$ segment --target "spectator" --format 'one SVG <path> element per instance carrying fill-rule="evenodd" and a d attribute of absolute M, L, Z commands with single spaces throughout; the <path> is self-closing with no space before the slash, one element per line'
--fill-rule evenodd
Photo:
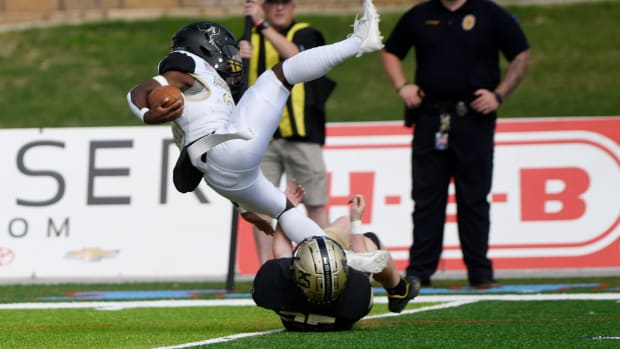
<path fill-rule="evenodd" d="M 405 105 L 405 125 L 415 125 L 412 154 L 413 241 L 407 274 L 419 278 L 423 286 L 431 286 L 431 275 L 436 271 L 442 250 L 448 188 L 453 178 L 455 186 L 459 237 L 470 285 L 479 289 L 497 286 L 488 252 L 490 220 L 489 215 L 490 205 L 486 197 L 490 194 L 493 168 L 494 140 L 497 111 L 506 98 L 515 90 L 525 75 L 529 64 L 529 46 L 525 35 L 514 16 L 490 0 L 430 0 L 414 6 L 401 17 L 385 44 L 382 54 L 384 70 Z M 416 69 L 414 82 L 408 82 L 401 62 L 413 46 L 415 50 Z M 500 51 L 509 63 L 503 79 L 500 71 Z"/>
<path fill-rule="evenodd" d="M 261 168 L 266 178 L 276 186 L 279 186 L 283 176 L 295 179 L 308 191 L 303 203 L 308 216 L 323 228 L 329 223 L 328 213 L 325 206 L 328 200 L 326 167 L 324 162 L 322 146 L 325 141 L 325 103 L 335 84 L 328 78 L 322 77 L 316 80 L 295 85 L 288 100 L 279 125 L 261 163 Z M 265 0 L 261 6 L 257 0 L 248 0 L 244 7 L 244 15 L 251 17 L 255 27 L 250 41 L 240 41 L 241 57 L 250 59 L 248 83 L 252 85 L 260 74 L 274 65 L 304 50 L 323 45 L 325 41 L 322 34 L 307 23 L 297 23 L 294 18 L 296 7 L 295 0 Z M 273 236 L 261 233 L 255 226 L 254 233 L 259 259 L 261 264 L 272 257 Z"/>

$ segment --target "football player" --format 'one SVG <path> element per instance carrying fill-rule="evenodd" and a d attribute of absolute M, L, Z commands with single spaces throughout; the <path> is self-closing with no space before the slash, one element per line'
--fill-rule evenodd
<path fill-rule="evenodd" d="M 311 244 L 307 242 L 318 237 L 305 240 L 292 251 L 290 242 L 277 229 L 274 254 L 277 258 L 262 265 L 254 280 L 253 297 L 257 305 L 273 310 L 279 314 L 285 327 L 290 330 L 320 331 L 349 329 L 357 321 L 367 314 L 372 304 L 372 294 L 369 281 L 369 275 L 384 287 L 388 296 L 388 308 L 391 312 L 400 313 L 410 301 L 418 295 L 421 285 L 417 279 L 400 277 L 391 256 L 383 268 L 371 275 L 361 272 L 354 267 L 346 268 L 346 260 L 329 267 L 327 271 L 321 261 L 341 261 L 340 251 L 350 250 L 360 253 L 371 252 L 379 250 L 387 252 L 376 234 L 369 232 L 362 233 L 361 219 L 365 209 L 365 201 L 363 195 L 354 195 L 350 201 L 350 214 L 337 219 L 325 229 L 327 237 L 324 248 L 318 248 L 322 244 Z M 293 179 L 284 191 L 291 202 L 297 204 L 303 200 L 304 190 L 299 186 L 295 187 Z M 332 282 L 325 282 L 326 278 Z"/>
<path fill-rule="evenodd" d="M 252 297 L 257 305 L 272 310 L 277 313 L 286 329 L 294 331 L 325 331 L 348 330 L 369 312 L 373 304 L 372 290 L 368 277 L 363 273 L 348 266 L 345 251 L 338 243 L 326 236 L 309 237 L 296 246 L 292 258 L 282 258 L 269 260 L 261 266 L 254 280 L 252 291 Z"/>
<path fill-rule="evenodd" d="M 320 227 L 288 201 L 284 193 L 269 182 L 260 171 L 260 163 L 279 121 L 287 99 L 294 84 L 313 80 L 324 75 L 338 64 L 352 57 L 379 50 L 383 47 L 378 25 L 379 17 L 371 0 L 365 0 L 363 17 L 355 20 L 352 33 L 348 38 L 330 45 L 321 46 L 300 52 L 261 74 L 256 83 L 246 90 L 236 105 L 232 95 L 241 86 L 245 69 L 239 54 L 239 45 L 233 34 L 221 25 L 211 22 L 193 23 L 182 28 L 172 36 L 171 52 L 159 62 L 157 76 L 146 80 L 130 90 L 127 96 L 129 106 L 133 113 L 145 123 L 154 124 L 173 121 L 176 139 L 182 150 L 173 174 L 175 185 L 180 192 L 192 192 L 203 178 L 211 188 L 237 205 L 242 213 L 249 211 L 266 214 L 277 219 L 287 237 L 297 243 L 308 237 L 325 235 Z M 147 97 L 150 91 L 161 85 L 173 85 L 182 90 L 184 98 L 169 106 L 147 105 Z M 261 224 L 266 223 L 255 220 L 254 224 Z"/>
<path fill-rule="evenodd" d="M 353 324 L 368 314 L 373 305 L 373 295 L 369 275 L 347 265 L 347 255 L 339 242 L 327 236 L 318 236 L 305 239 L 293 249 L 292 257 L 278 258 L 265 262 L 258 271 L 253 283 L 252 296 L 258 306 L 272 310 L 277 313 L 286 329 L 293 331 L 334 331 L 351 329 Z M 419 294 L 420 284 L 414 279 L 407 279 L 400 277 L 391 260 L 382 271 L 373 275 L 374 279 L 384 286 L 388 294 L 388 310 L 399 314 L 411 300 Z M 371 249 L 384 248 L 375 235 L 369 232 L 361 236 L 375 244 Z"/>

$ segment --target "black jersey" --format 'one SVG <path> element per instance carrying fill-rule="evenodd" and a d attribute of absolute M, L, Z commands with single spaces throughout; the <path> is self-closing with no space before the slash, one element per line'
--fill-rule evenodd
<path fill-rule="evenodd" d="M 527 40 L 515 17 L 498 5 L 488 0 L 467 0 L 465 4 L 453 12 L 445 8 L 439 0 L 429 0 L 413 7 L 402 16 L 385 44 L 385 50 L 403 59 L 411 48 L 415 47 L 416 63 L 417 61 L 415 81 L 427 95 L 443 98 L 470 96 L 476 90 L 481 88 L 494 90 L 500 80 L 500 69 L 498 55 L 500 51 L 509 62 L 518 54 L 529 48 Z"/>
<path fill-rule="evenodd" d="M 298 331 L 323 331 L 346 330 L 351 328 L 353 324 L 368 314 L 372 305 L 373 296 L 369 278 L 364 274 L 349 267 L 347 282 L 343 292 L 335 302 L 324 304 L 317 304 L 308 302 L 306 297 L 293 283 L 291 267 L 292 258 L 283 258 L 266 261 L 261 267 L 255 277 L 252 290 L 252 297 L 257 305 L 274 311 L 281 317 L 283 325 L 289 330 Z"/>

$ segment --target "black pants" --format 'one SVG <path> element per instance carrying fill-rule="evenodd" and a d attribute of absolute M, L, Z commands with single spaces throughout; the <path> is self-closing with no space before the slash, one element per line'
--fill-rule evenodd
<path fill-rule="evenodd" d="M 493 280 L 492 262 L 487 258 L 490 225 L 489 212 L 490 207 L 487 197 L 490 192 L 492 177 L 496 115 L 483 115 L 473 112 L 463 116 L 452 115 L 448 150 L 435 150 L 435 134 L 439 128 L 439 109 L 425 108 L 420 110 L 415 127 L 412 152 L 412 197 L 414 201 L 413 222 L 413 243 L 410 249 L 410 262 L 406 274 L 418 276 L 425 283 L 430 283 L 430 277 L 436 271 L 442 251 L 448 189 L 451 178 L 455 180 L 459 237 L 470 284 L 474 285 L 483 282 Z"/>

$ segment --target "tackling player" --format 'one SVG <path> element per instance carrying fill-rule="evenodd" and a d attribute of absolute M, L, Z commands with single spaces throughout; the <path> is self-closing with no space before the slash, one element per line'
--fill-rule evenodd
<path fill-rule="evenodd" d="M 361 253 L 385 249 L 375 233 L 367 232 L 362 235 L 361 220 L 365 207 L 364 196 L 356 195 L 352 198 L 350 215 L 341 217 L 325 229 L 327 237 L 311 237 L 301 242 L 293 251 L 291 255 L 271 260 L 262 265 L 255 277 L 252 294 L 257 305 L 275 311 L 280 317 L 284 326 L 289 330 L 302 331 L 325 331 L 350 329 L 353 324 L 368 314 L 373 304 L 373 297 L 369 275 L 386 289 L 388 296 L 388 307 L 391 312 L 400 313 L 410 301 L 418 295 L 421 285 L 413 278 L 404 278 L 400 276 L 391 257 L 383 269 L 371 275 L 367 274 L 347 265 L 345 248 Z M 289 195 L 290 184 L 286 191 L 292 203 L 302 201 Z M 280 251 L 280 257 L 286 254 L 283 247 Z"/>

